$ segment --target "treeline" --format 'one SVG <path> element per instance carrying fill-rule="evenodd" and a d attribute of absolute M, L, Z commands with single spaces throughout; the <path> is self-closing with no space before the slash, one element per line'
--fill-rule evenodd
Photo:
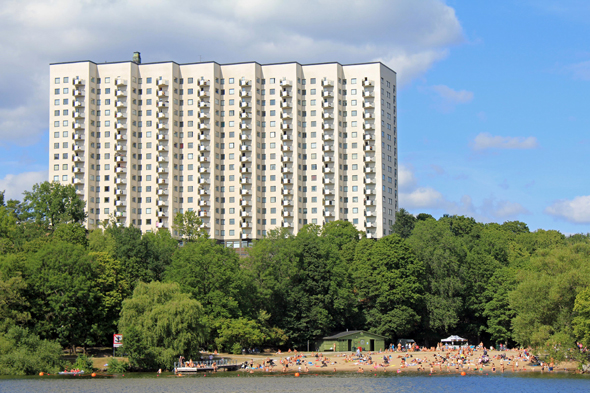
<path fill-rule="evenodd" d="M 14 373 L 17 368 L 38 373 L 40 365 L 20 361 L 28 353 L 46 360 L 46 368 L 58 367 L 60 348 L 111 346 L 113 333 L 124 333 L 124 344 L 132 366 L 145 369 L 168 368 L 179 355 L 196 358 L 200 349 L 239 353 L 244 347 L 305 348 L 323 336 L 348 329 L 363 329 L 386 336 L 393 343 L 398 338 L 414 338 L 418 343 L 432 346 L 451 333 L 465 336 L 473 343 L 533 346 L 556 358 L 571 354 L 577 343 L 590 344 L 590 239 L 588 235 L 565 236 L 556 231 L 530 231 L 525 223 L 483 224 L 463 216 L 444 216 L 437 220 L 425 213 L 415 217 L 401 209 L 393 229 L 395 234 L 376 240 L 366 239 L 349 222 L 335 221 L 324 226 L 306 225 L 295 237 L 283 229 L 274 230 L 248 250 L 246 258 L 206 237 L 194 212 L 176 215 L 173 227 L 184 237 L 182 246 L 167 229 L 143 234 L 138 228 L 117 226 L 112 220 L 104 222 L 102 228 L 87 232 L 82 225 L 85 219 L 84 206 L 70 186 L 44 182 L 25 194 L 23 201 L 5 201 L 0 193 L 0 373 Z"/>

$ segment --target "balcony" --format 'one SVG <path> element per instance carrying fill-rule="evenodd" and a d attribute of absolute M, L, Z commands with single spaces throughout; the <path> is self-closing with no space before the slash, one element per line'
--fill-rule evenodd
<path fill-rule="evenodd" d="M 240 129 L 245 130 L 247 130 L 251 129 L 251 126 L 246 123 L 240 123 Z"/>
<path fill-rule="evenodd" d="M 368 119 L 375 119 L 375 115 L 371 113 L 367 112 L 366 111 L 363 115 L 363 118 Z"/>
<path fill-rule="evenodd" d="M 324 216 L 328 217 L 332 217 L 334 216 L 334 212 L 330 211 L 324 211 Z"/>
<path fill-rule="evenodd" d="M 247 86 L 251 86 L 251 81 L 249 80 L 247 80 L 243 78 L 239 80 L 239 85 L 244 87 Z"/>
<path fill-rule="evenodd" d="M 168 129 L 168 125 L 164 123 L 157 123 L 156 126 L 157 129 L 162 130 L 166 130 Z"/>
<path fill-rule="evenodd" d="M 334 189 L 325 188 L 324 190 L 324 194 L 329 195 L 334 195 L 335 192 Z"/>
<path fill-rule="evenodd" d="M 251 201 L 246 200 L 242 200 L 240 204 L 244 207 L 251 206 Z"/>
<path fill-rule="evenodd" d="M 366 227 L 369 228 L 376 228 L 376 223 L 368 222 L 366 222 Z"/>
<path fill-rule="evenodd" d="M 373 141 L 375 140 L 375 136 L 370 134 L 365 134 L 364 137 L 365 140 Z"/>
<path fill-rule="evenodd" d="M 81 101 L 75 100 L 77 101 L 73 101 L 73 106 L 76 107 L 83 107 L 84 105 L 83 101 Z"/>
<path fill-rule="evenodd" d="M 127 106 L 126 102 L 122 101 L 117 101 L 116 103 L 116 107 L 118 108 L 122 108 Z"/>
<path fill-rule="evenodd" d="M 286 100 L 281 102 L 281 108 L 292 108 L 292 104 L 291 100 Z"/>
<path fill-rule="evenodd" d="M 76 185 L 80 185 L 83 184 L 83 179 L 79 178 L 73 178 L 72 181 L 72 183 Z"/>
<path fill-rule="evenodd" d="M 158 195 L 162 196 L 164 195 L 168 195 L 168 190 L 166 189 L 159 189 L 157 192 Z"/>
<path fill-rule="evenodd" d="M 199 79 L 197 80 L 198 86 L 203 87 L 208 86 L 210 85 L 210 81 L 208 80 L 203 79 Z"/>
<path fill-rule="evenodd" d="M 246 90 L 239 90 L 239 96 L 242 97 L 252 97 L 252 93 Z"/>
<path fill-rule="evenodd" d="M 157 92 L 157 96 L 160 97 L 168 97 L 169 95 L 168 91 L 161 90 Z"/>
<path fill-rule="evenodd" d="M 241 162 L 249 162 L 251 161 L 251 157 L 246 156 L 242 156 L 241 158 Z"/>
<path fill-rule="evenodd" d="M 282 226 L 286 228 L 288 228 L 292 226 L 292 224 L 287 222 L 283 222 Z"/>
<path fill-rule="evenodd" d="M 84 173 L 84 168 L 82 167 L 73 167 L 72 170 L 72 172 L 76 174 L 79 173 Z"/>
<path fill-rule="evenodd" d="M 246 211 L 242 211 L 240 214 L 241 217 L 250 217 L 251 215 L 251 213 Z"/>
<path fill-rule="evenodd" d="M 126 195 L 127 193 L 125 189 L 115 189 L 115 195 Z"/>
<path fill-rule="evenodd" d="M 331 135 L 329 135 L 325 134 L 323 138 L 326 141 L 330 141 L 334 140 L 334 137 Z"/>
<path fill-rule="evenodd" d="M 324 151 L 334 151 L 334 147 L 330 145 L 325 145 L 324 147 Z"/>
<path fill-rule="evenodd" d="M 115 148 L 115 150 L 120 152 L 127 151 L 127 149 L 126 145 L 116 145 Z"/>
<path fill-rule="evenodd" d="M 127 206 L 126 201 L 120 200 L 116 200 L 115 202 L 115 206 Z"/>
<path fill-rule="evenodd" d="M 241 140 L 252 140 L 252 137 L 249 135 L 245 134 L 241 134 L 240 137 Z"/>
<path fill-rule="evenodd" d="M 240 103 L 240 107 L 243 108 L 247 108 L 251 107 L 251 106 L 250 102 L 246 101 L 241 101 Z"/>
<path fill-rule="evenodd" d="M 293 215 L 293 213 L 288 211 L 284 211 L 283 214 L 284 217 L 292 217 Z"/>
<path fill-rule="evenodd" d="M 289 113 L 283 112 L 281 112 L 280 118 L 283 119 L 291 119 L 292 117 L 293 116 Z"/>
<path fill-rule="evenodd" d="M 127 168 L 125 167 L 117 167 L 115 170 L 116 173 L 127 173 Z"/>
<path fill-rule="evenodd" d="M 326 173 L 334 173 L 334 169 L 329 167 L 323 167 L 323 172 Z"/>
<path fill-rule="evenodd" d="M 368 123 L 364 123 L 363 126 L 364 129 L 366 130 L 370 130 L 375 129 L 375 125 L 373 124 Z"/>
<path fill-rule="evenodd" d="M 371 206 L 375 205 L 375 200 L 373 199 L 365 199 L 365 205 Z"/>
<path fill-rule="evenodd" d="M 119 218 L 122 218 L 126 217 L 126 212 L 117 211 L 116 213 L 115 211 L 115 216 Z"/>
<path fill-rule="evenodd" d="M 158 167 L 157 169 L 157 173 L 161 174 L 165 174 L 168 173 L 168 168 L 162 167 Z"/>
<path fill-rule="evenodd" d="M 321 82 L 322 87 L 333 87 L 334 85 L 334 81 L 331 80 L 323 79 Z"/>
<path fill-rule="evenodd" d="M 159 78 L 160 79 L 156 79 L 156 85 L 159 86 L 167 86 L 169 85 L 169 81 L 165 79 Z"/>
<path fill-rule="evenodd" d="M 73 124 L 73 129 L 78 130 L 83 130 L 84 128 L 84 123 L 80 122 L 77 122 Z"/>
<path fill-rule="evenodd" d="M 374 162 L 375 160 L 375 158 L 371 157 L 367 157 L 369 156 L 365 157 L 364 161 L 367 162 Z"/>
<path fill-rule="evenodd" d="M 291 146 L 286 145 L 282 145 L 282 150 L 285 151 L 292 151 L 292 150 Z"/>
<path fill-rule="evenodd" d="M 325 200 L 324 202 L 324 206 L 335 206 L 335 201 L 333 200 Z"/>
<path fill-rule="evenodd" d="M 325 161 L 323 162 L 333 162 L 334 160 L 334 158 L 330 156 L 324 156 L 323 160 Z"/>
<path fill-rule="evenodd" d="M 161 112 L 157 112 L 157 118 L 160 119 L 168 119 L 168 114 L 167 112 L 159 111 Z"/>
<path fill-rule="evenodd" d="M 210 139 L 209 135 L 206 133 L 202 133 L 198 135 L 198 139 L 200 140 L 209 141 Z"/>
<path fill-rule="evenodd" d="M 366 189 L 365 192 L 365 194 L 370 195 L 376 195 L 376 190 L 374 189 Z"/>
<path fill-rule="evenodd" d="M 83 141 L 85 138 L 86 137 L 82 134 L 80 134 L 76 133 L 72 135 L 72 139 L 76 141 Z"/>
<path fill-rule="evenodd" d="M 159 211 L 157 214 L 157 217 L 163 218 L 168 216 L 168 213 L 163 211 Z"/>
<path fill-rule="evenodd" d="M 250 238 L 250 234 L 244 233 L 241 235 L 242 240 L 243 239 L 248 239 Z"/>
<path fill-rule="evenodd" d="M 210 117 L 209 113 L 204 112 L 200 112 L 198 115 L 199 119 L 209 119 Z"/>
<path fill-rule="evenodd" d="M 375 152 L 375 146 L 366 145 L 364 148 L 365 151 L 370 152 Z"/>
<path fill-rule="evenodd" d="M 209 192 L 207 190 L 201 189 L 199 191 L 199 195 L 204 196 L 209 195 Z"/>
<path fill-rule="evenodd" d="M 198 215 L 200 216 L 198 217 L 207 217 L 208 215 L 207 216 L 207 211 L 200 211 Z"/>
<path fill-rule="evenodd" d="M 162 178 L 158 178 L 157 180 L 157 184 L 163 185 L 167 184 L 167 179 Z"/>
<path fill-rule="evenodd" d="M 376 217 L 376 212 L 374 211 L 367 211 L 365 215 L 368 217 Z"/>
<path fill-rule="evenodd" d="M 119 163 L 126 162 L 127 160 L 126 156 L 122 156 L 120 155 L 115 157 L 115 161 Z"/>
<path fill-rule="evenodd" d="M 333 184 L 336 182 L 333 179 L 325 178 L 323 180 L 324 185 L 325 184 Z"/>
<path fill-rule="evenodd" d="M 84 119 L 85 117 L 85 113 L 79 111 L 75 111 L 72 113 L 72 117 L 75 119 Z"/>
<path fill-rule="evenodd" d="M 251 173 L 252 171 L 252 170 L 246 167 L 242 167 L 240 170 L 241 173 Z"/>
<path fill-rule="evenodd" d="M 202 130 L 209 130 L 210 128 L 209 124 L 207 123 L 199 123 L 199 129 Z"/>
<path fill-rule="evenodd" d="M 368 167 L 365 167 L 365 173 L 375 173 L 375 168 L 370 166 L 366 166 Z"/>
<path fill-rule="evenodd" d="M 118 97 L 125 97 L 127 96 L 127 92 L 122 90 L 117 90 L 115 94 Z"/>
<path fill-rule="evenodd" d="M 244 145 L 246 144 L 242 145 L 241 144 L 240 149 L 242 151 L 251 151 L 252 149 L 250 145 Z"/>
<path fill-rule="evenodd" d="M 198 96 L 201 98 L 205 98 L 210 97 L 210 93 L 208 91 L 202 90 L 200 90 Z"/>
<path fill-rule="evenodd" d="M 250 195 L 251 193 L 251 191 L 247 189 L 242 189 L 241 191 L 241 195 Z"/>
<path fill-rule="evenodd" d="M 249 119 L 253 116 L 248 112 L 241 112 L 240 117 L 244 119 Z"/>
<path fill-rule="evenodd" d="M 119 130 L 125 130 L 127 128 L 126 125 L 127 124 L 121 123 L 116 123 L 115 126 L 116 129 Z"/>
<path fill-rule="evenodd" d="M 211 105 L 208 102 L 204 101 L 200 101 L 198 105 L 201 108 L 207 108 Z"/>
<path fill-rule="evenodd" d="M 365 178 L 365 184 L 376 184 L 376 179 L 374 178 Z"/>
<path fill-rule="evenodd" d="M 167 156 L 159 155 L 157 159 L 158 162 L 168 162 L 168 158 Z"/>
<path fill-rule="evenodd" d="M 332 98 L 334 97 L 334 93 L 326 90 L 322 91 L 322 97 L 325 98 Z"/>
<path fill-rule="evenodd" d="M 83 97 L 85 93 L 84 92 L 83 90 L 76 89 L 75 91 L 74 89 L 73 95 L 77 97 Z"/>
<path fill-rule="evenodd" d="M 283 162 L 291 162 L 292 160 L 292 158 L 287 156 L 284 156 L 282 159 Z"/>
<path fill-rule="evenodd" d="M 120 78 L 116 78 L 115 81 L 115 85 L 120 86 L 128 85 L 127 84 L 127 80 Z"/>
<path fill-rule="evenodd" d="M 73 79 L 73 82 L 72 80 L 74 86 L 83 85 L 85 84 L 85 82 L 84 80 L 79 78 L 80 77 L 77 77 Z"/>
<path fill-rule="evenodd" d="M 116 178 L 115 181 L 115 183 L 120 185 L 128 183 L 127 182 L 125 178 Z"/>
<path fill-rule="evenodd" d="M 115 114 L 115 118 L 120 119 L 125 119 L 127 117 L 126 114 L 127 113 L 122 112 L 118 112 Z"/>
<path fill-rule="evenodd" d="M 209 168 L 205 167 L 200 167 L 199 169 L 199 173 L 203 173 L 204 174 L 209 173 Z"/>
<path fill-rule="evenodd" d="M 199 151 L 209 151 L 209 149 L 210 151 L 209 146 L 200 145 L 199 147 Z"/>
<path fill-rule="evenodd" d="M 293 191 L 288 189 L 284 189 L 282 193 L 284 195 L 292 195 Z"/>
<path fill-rule="evenodd" d="M 323 129 L 326 130 L 333 130 L 334 128 L 334 124 L 332 123 L 323 123 Z"/>
<path fill-rule="evenodd" d="M 72 144 L 72 150 L 76 152 L 84 151 L 84 146 L 82 145 L 76 144 Z"/>
<path fill-rule="evenodd" d="M 284 79 L 280 81 L 280 85 L 281 87 L 292 86 L 292 81 L 290 80 Z"/>
<path fill-rule="evenodd" d="M 281 93 L 281 97 L 286 98 L 290 98 L 292 96 L 292 92 L 289 90 L 283 90 Z"/>
<path fill-rule="evenodd" d="M 367 90 L 363 91 L 363 94 L 362 94 L 364 98 L 372 98 L 376 95 L 373 92 L 369 91 L 365 91 Z"/>
<path fill-rule="evenodd" d="M 160 200 L 157 201 L 157 206 L 162 207 L 167 207 L 168 205 L 168 201 Z"/>
<path fill-rule="evenodd" d="M 326 112 L 323 113 L 323 118 L 326 119 L 333 119 L 334 117 L 334 115 Z"/>
<path fill-rule="evenodd" d="M 157 140 L 164 141 L 168 140 L 168 136 L 166 134 L 162 134 L 161 133 L 157 134 Z"/>
<path fill-rule="evenodd" d="M 245 221 L 241 223 L 241 227 L 243 228 L 247 228 L 251 227 L 251 223 L 250 223 L 246 221 Z"/>
<path fill-rule="evenodd" d="M 293 184 L 293 180 L 288 178 L 282 178 L 281 181 L 282 179 L 282 184 Z"/>
<path fill-rule="evenodd" d="M 373 87 L 374 85 L 374 81 L 366 79 L 365 78 L 362 82 L 362 86 L 365 87 Z"/>
<path fill-rule="evenodd" d="M 322 105 L 323 108 L 334 108 L 334 104 L 330 102 L 323 102 Z"/>
<path fill-rule="evenodd" d="M 374 108 L 374 104 L 370 102 L 364 102 L 363 105 L 364 108 L 369 109 Z"/>
<path fill-rule="evenodd" d="M 162 108 L 169 107 L 169 103 L 165 101 L 158 101 L 156 104 L 156 105 L 158 108 Z"/>
<path fill-rule="evenodd" d="M 292 166 L 286 166 L 282 167 L 282 173 L 293 173 L 293 169 Z"/>
<path fill-rule="evenodd" d="M 169 149 L 168 146 L 162 145 L 158 145 L 157 148 L 158 151 L 163 152 L 161 151 L 166 151 L 166 153 Z"/>
<path fill-rule="evenodd" d="M 240 183 L 243 184 L 251 184 L 251 179 L 248 177 L 242 177 Z"/>

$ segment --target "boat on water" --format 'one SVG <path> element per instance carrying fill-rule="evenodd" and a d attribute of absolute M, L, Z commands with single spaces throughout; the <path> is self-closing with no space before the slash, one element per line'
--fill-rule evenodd
<path fill-rule="evenodd" d="M 84 374 L 84 370 L 79 370 L 81 371 L 62 371 L 57 374 L 61 375 L 75 375 Z"/>

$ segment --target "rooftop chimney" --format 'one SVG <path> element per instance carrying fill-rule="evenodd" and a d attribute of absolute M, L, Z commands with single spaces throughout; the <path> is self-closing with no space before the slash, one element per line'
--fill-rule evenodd
<path fill-rule="evenodd" d="M 140 52 L 134 52 L 133 56 L 132 61 L 137 64 L 141 64 L 141 57 Z"/>

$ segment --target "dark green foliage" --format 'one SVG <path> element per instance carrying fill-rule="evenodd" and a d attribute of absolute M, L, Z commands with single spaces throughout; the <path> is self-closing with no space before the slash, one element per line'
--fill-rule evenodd
<path fill-rule="evenodd" d="M 127 372 L 129 368 L 129 363 L 124 361 L 120 361 L 116 358 L 111 358 L 108 362 L 108 373 L 111 374 L 121 374 Z"/>
<path fill-rule="evenodd" d="M 408 238 L 411 234 L 414 228 L 415 223 L 417 219 L 403 208 L 402 208 L 397 212 L 396 212 L 394 224 L 391 227 L 392 232 L 399 235 L 402 238 Z"/>
<path fill-rule="evenodd" d="M 77 357 L 75 362 L 71 365 L 71 369 L 82 370 L 83 370 L 86 374 L 91 373 L 94 371 L 92 359 L 87 356 L 83 354 L 82 354 Z"/>
<path fill-rule="evenodd" d="M 50 183 L 45 181 L 44 183 L 34 185 L 32 191 L 25 191 L 25 197 L 23 201 L 23 218 L 29 218 L 49 228 L 56 228 L 58 224 L 67 223 L 82 223 L 86 220 L 85 202 L 77 196 L 76 191 L 73 185 L 63 185 L 57 182 Z"/>

